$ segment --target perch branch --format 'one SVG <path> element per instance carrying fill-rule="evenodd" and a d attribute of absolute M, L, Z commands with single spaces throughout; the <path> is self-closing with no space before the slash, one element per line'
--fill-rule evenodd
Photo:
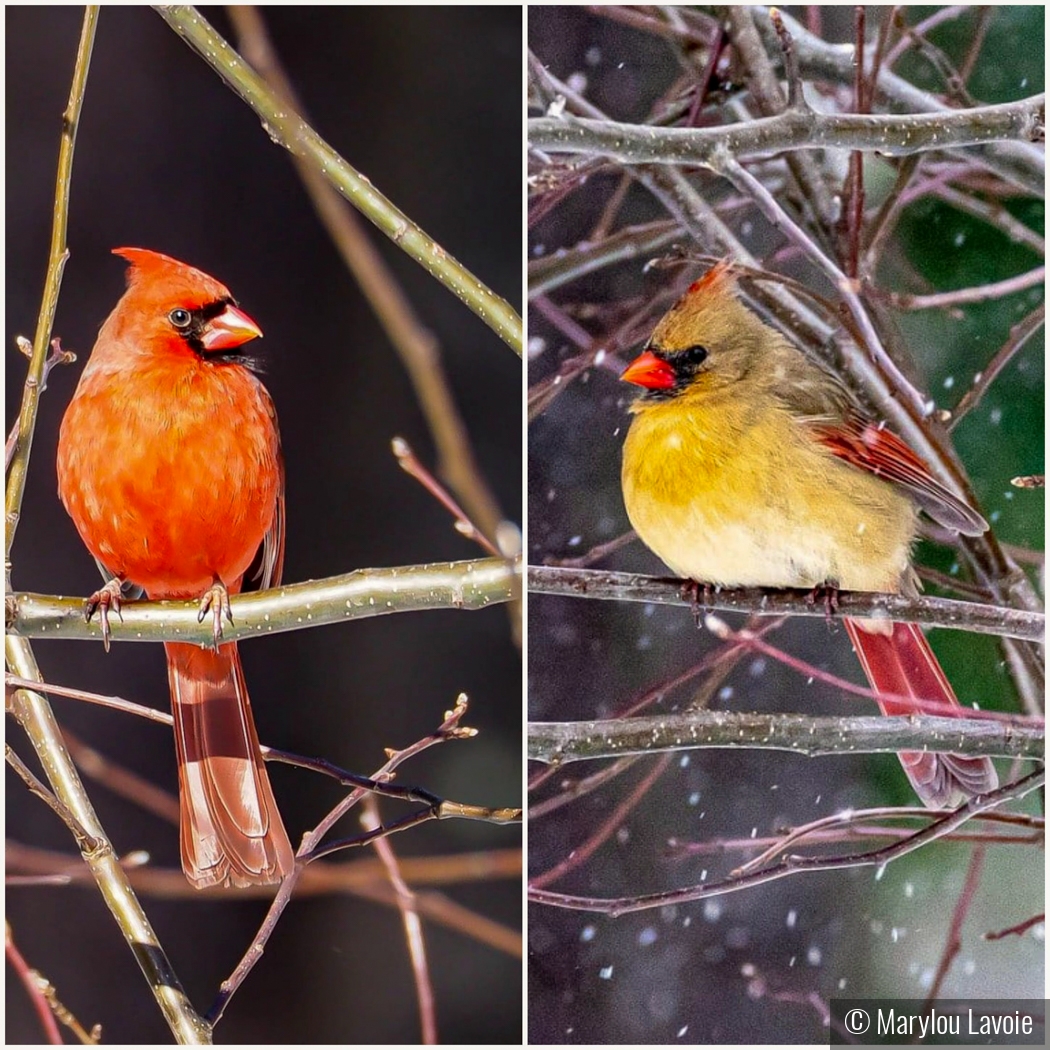
<path fill-rule="evenodd" d="M 934 597 L 909 598 L 898 595 L 838 591 L 838 610 L 843 616 L 880 618 L 1040 642 L 1045 632 L 1045 615 L 1032 611 L 1004 608 Z M 609 571 L 531 565 L 526 576 L 529 593 L 696 607 L 688 581 Z M 763 616 L 786 615 L 826 617 L 824 605 L 813 602 L 811 592 L 754 588 L 714 589 L 704 607 L 709 610 L 752 613 Z"/>
<path fill-rule="evenodd" d="M 225 625 L 222 638 L 227 642 L 295 629 L 400 612 L 442 608 L 477 610 L 515 598 L 517 568 L 502 559 L 489 558 L 396 568 L 364 569 L 318 581 L 310 581 L 230 598 L 234 623 Z M 111 620 L 112 640 L 212 642 L 211 624 L 198 622 L 199 603 L 175 601 L 152 602 L 139 601 L 122 604 L 122 620 Z M 85 623 L 81 599 L 18 593 L 7 596 L 6 629 L 17 636 L 101 640 L 99 622 Z"/>

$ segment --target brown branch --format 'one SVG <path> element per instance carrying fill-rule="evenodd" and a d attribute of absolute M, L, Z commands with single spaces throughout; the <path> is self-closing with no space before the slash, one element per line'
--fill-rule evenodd
<path fill-rule="evenodd" d="M 952 411 L 947 427 L 951 431 L 965 415 L 979 404 L 985 392 L 1002 371 L 1027 342 L 1030 337 L 1045 324 L 1045 303 L 1041 303 L 1038 307 L 1010 329 L 1009 337 L 1003 345 L 993 356 L 986 367 L 975 377 L 972 387 L 966 391 Z"/>
<path fill-rule="evenodd" d="M 316 855 L 321 841 L 335 823 L 365 797 L 366 788 L 355 788 L 323 818 L 317 826 L 305 835 L 297 853 L 297 861 L 293 870 L 282 882 L 264 921 L 244 956 L 228 979 L 222 983 L 219 995 L 207 1016 L 212 1025 L 218 1022 L 233 996 L 259 960 L 303 873 L 309 867 L 304 858 Z M 402 750 L 388 752 L 389 760 L 373 775 L 372 780 L 387 780 L 400 763 L 434 745 L 452 739 L 458 739 L 474 735 L 475 731 L 459 725 L 467 709 L 467 697 L 461 693 L 453 710 L 449 711 L 440 727 L 433 733 Z"/>
<path fill-rule="evenodd" d="M 373 843 L 393 891 L 404 928 L 411 961 L 421 1021 L 422 1043 L 426 1045 L 436 1045 L 438 1040 L 433 989 L 427 959 L 416 895 L 410 890 L 402 875 L 397 858 L 388 839 L 382 837 Z M 374 796 L 366 799 L 362 822 L 367 829 L 376 829 L 382 826 Z"/>
<path fill-rule="evenodd" d="M 904 156 L 923 151 L 954 149 L 994 142 L 1037 141 L 1043 127 L 1045 96 L 1041 94 L 1019 101 L 959 110 L 897 114 L 843 114 L 794 109 L 745 123 L 713 128 L 665 128 L 571 117 L 529 119 L 527 131 L 532 146 L 550 153 L 578 153 L 610 159 L 624 164 L 699 165 L 717 168 L 726 155 L 741 160 L 775 153 L 818 148 L 835 148 Z"/>
<path fill-rule="evenodd" d="M 1045 748 L 1044 728 L 1028 722 L 1021 716 L 993 719 L 971 709 L 967 718 L 924 715 L 824 717 L 792 714 L 774 715 L 719 711 L 705 711 L 574 722 L 531 722 L 528 726 L 528 759 L 563 765 L 572 762 L 708 748 L 781 750 L 809 757 L 882 753 L 915 750 L 977 756 L 1016 757 L 1042 761 Z"/>
<path fill-rule="evenodd" d="M 573 847 L 565 858 L 540 874 L 530 879 L 530 885 L 537 888 L 543 887 L 565 876 L 587 861 L 625 821 L 628 816 L 649 792 L 658 779 L 665 773 L 672 757 L 669 753 L 660 757 L 640 781 L 612 810 L 583 842 Z"/>
<path fill-rule="evenodd" d="M 1046 617 L 1041 613 L 931 597 L 909 598 L 899 595 L 838 591 L 838 612 L 849 617 L 875 617 L 1038 642 L 1043 639 Z M 696 608 L 690 581 L 589 569 L 570 569 L 547 566 L 528 566 L 527 587 L 530 593 L 608 600 L 640 602 Z M 734 612 L 748 612 L 760 616 L 793 615 L 824 618 L 827 614 L 822 604 L 812 602 L 812 592 L 786 589 L 734 588 L 713 590 L 705 599 L 705 609 Z"/>
<path fill-rule="evenodd" d="M 866 853 L 827 857 L 790 856 L 767 868 L 742 876 L 655 893 L 629 897 L 605 898 L 559 893 L 542 889 L 529 889 L 529 901 L 555 907 L 606 914 L 615 917 L 634 912 L 684 903 L 742 891 L 807 872 L 840 870 L 858 867 L 881 867 L 950 834 L 978 814 L 1022 797 L 1042 786 L 1046 775 L 1040 770 L 987 795 L 977 796 L 947 816 L 931 815 L 930 823 L 905 839 Z"/>

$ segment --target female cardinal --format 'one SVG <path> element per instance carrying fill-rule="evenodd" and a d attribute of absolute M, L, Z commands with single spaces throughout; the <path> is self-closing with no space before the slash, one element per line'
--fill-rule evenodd
<path fill-rule="evenodd" d="M 284 478 L 274 406 L 262 383 L 251 373 L 242 345 L 262 334 L 221 283 L 200 271 L 154 251 L 123 247 L 113 252 L 130 262 L 127 290 L 105 322 L 61 425 L 57 466 L 60 498 L 109 582 L 86 602 L 88 618 L 98 608 L 108 648 L 108 608 L 119 612 L 123 586 L 141 588 L 152 599 L 201 599 L 201 619 L 210 608 L 214 622 L 215 650 L 182 643 L 166 643 L 180 783 L 181 847 L 183 870 L 194 886 L 266 884 L 279 881 L 292 870 L 294 856 L 271 790 L 252 717 L 236 643 L 220 645 L 222 613 L 230 618 L 228 593 L 236 593 L 256 551 L 262 546 L 262 587 L 279 584 L 284 554 Z"/>
<path fill-rule="evenodd" d="M 630 408 L 634 416 L 624 447 L 622 482 L 627 513 L 640 538 L 679 576 L 722 586 L 820 587 L 829 584 L 851 590 L 916 594 L 919 585 L 909 560 L 917 529 L 917 506 L 947 528 L 974 536 L 988 529 L 982 517 L 942 486 L 903 440 L 869 419 L 837 379 L 809 360 L 737 299 L 731 269 L 723 262 L 696 281 L 656 327 L 645 350 L 620 377 L 647 390 Z M 878 704 L 885 715 L 922 710 L 922 701 L 958 706 L 958 701 L 918 625 L 846 619 L 846 628 L 874 692 L 912 698 L 914 705 L 883 697 Z M 898 756 L 924 805 L 938 808 L 998 786 L 990 759 L 905 751 Z"/>

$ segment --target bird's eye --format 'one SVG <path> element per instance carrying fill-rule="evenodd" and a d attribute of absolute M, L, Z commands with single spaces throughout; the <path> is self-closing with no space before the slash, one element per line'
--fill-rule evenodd
<path fill-rule="evenodd" d="M 169 313 L 169 320 L 177 329 L 184 329 L 189 327 L 192 319 L 189 311 L 182 308 L 176 308 Z"/>
<path fill-rule="evenodd" d="M 708 356 L 708 349 L 701 345 L 695 345 L 679 352 L 679 361 L 684 364 L 695 368 L 700 366 L 704 362 Z"/>

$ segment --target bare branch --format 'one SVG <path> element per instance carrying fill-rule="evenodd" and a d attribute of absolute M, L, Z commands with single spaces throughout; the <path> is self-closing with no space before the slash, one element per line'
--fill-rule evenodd
<path fill-rule="evenodd" d="M 709 748 L 738 748 L 784 750 L 811 757 L 920 750 L 978 756 L 1044 759 L 1044 729 L 1015 720 L 1011 722 L 982 718 L 952 718 L 921 715 L 828 717 L 793 715 L 768 715 L 719 711 L 692 712 L 584 722 L 530 723 L 528 729 L 528 758 L 560 765 L 576 761 Z"/>
<path fill-rule="evenodd" d="M 224 626 L 223 637 L 226 642 L 312 626 L 408 611 L 444 608 L 475 610 L 513 600 L 519 583 L 517 564 L 492 558 L 385 569 L 364 569 L 319 581 L 310 581 L 230 598 L 234 624 Z M 102 639 L 98 621 L 85 623 L 82 600 L 15 592 L 6 601 L 6 630 L 19 636 L 90 640 Z M 199 602 L 124 602 L 121 622 L 110 622 L 113 641 L 193 641 L 206 644 L 212 641 L 211 623 L 198 623 Z"/>
<path fill-rule="evenodd" d="M 812 857 L 790 856 L 770 867 L 741 876 L 731 876 L 719 882 L 707 883 L 656 893 L 617 898 L 601 898 L 559 893 L 542 889 L 529 890 L 528 897 L 532 901 L 556 907 L 595 912 L 615 916 L 748 890 L 757 886 L 805 872 L 838 870 L 857 867 L 880 867 L 949 834 L 978 814 L 1023 797 L 1045 783 L 1045 772 L 1039 771 L 986 795 L 975 797 L 948 816 L 931 815 L 931 823 L 909 837 L 871 852 L 837 857 Z"/>
<path fill-rule="evenodd" d="M 459 298 L 520 356 L 523 342 L 521 319 L 509 304 L 490 290 L 381 193 L 316 133 L 222 38 L 193 6 L 183 5 L 155 7 L 172 29 L 258 114 L 271 138 L 295 155 L 309 158 L 339 192 L 398 246 Z"/>
<path fill-rule="evenodd" d="M 853 617 L 875 617 L 1040 642 L 1045 632 L 1045 616 L 1041 613 L 931 597 L 909 598 L 899 595 L 838 591 L 838 612 Z M 634 601 L 696 608 L 689 581 L 627 573 L 530 565 L 526 579 L 529 592 L 605 600 Z M 824 618 L 827 614 L 823 606 L 813 602 L 811 592 L 754 588 L 715 589 L 705 604 L 705 609 L 751 613 L 762 616 L 796 615 Z"/>
<path fill-rule="evenodd" d="M 631 164 L 701 165 L 719 169 L 721 159 L 728 154 L 740 160 L 801 149 L 830 148 L 859 150 L 896 156 L 1007 141 L 1035 141 L 1041 133 L 1046 96 L 1042 94 L 1018 101 L 963 110 L 902 114 L 839 114 L 797 109 L 745 123 L 712 128 L 664 128 L 570 117 L 529 119 L 528 138 L 533 147 L 552 153 L 583 153 Z"/>

